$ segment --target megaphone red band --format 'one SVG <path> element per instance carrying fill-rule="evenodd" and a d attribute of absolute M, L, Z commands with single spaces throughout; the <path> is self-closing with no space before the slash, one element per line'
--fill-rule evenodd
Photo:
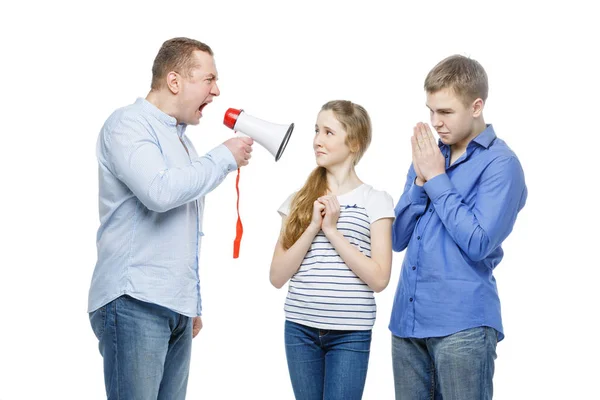
<path fill-rule="evenodd" d="M 239 257 L 240 246 L 243 233 L 243 227 L 240 216 L 239 211 L 239 188 L 240 170 L 238 167 L 238 171 L 236 179 L 236 183 L 237 201 L 236 205 L 238 217 L 236 227 L 236 237 L 234 241 L 233 258 L 236 259 Z"/>
<path fill-rule="evenodd" d="M 229 108 L 226 112 L 224 116 L 224 122 L 223 120 L 224 125 L 225 125 L 231 129 L 234 129 L 234 127 L 238 117 L 243 110 L 233 109 L 235 108 Z"/>

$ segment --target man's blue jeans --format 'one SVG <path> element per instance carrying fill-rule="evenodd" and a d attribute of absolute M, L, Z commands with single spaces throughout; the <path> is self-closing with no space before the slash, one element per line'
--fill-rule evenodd
<path fill-rule="evenodd" d="M 185 399 L 191 354 L 192 328 L 192 319 L 160 306 L 140 301 L 127 296 L 122 296 L 89 314 L 92 328 L 99 341 L 99 349 L 104 361 L 104 374 L 106 390 L 108 400 L 118 399 L 137 400 L 179 400 Z"/>
<path fill-rule="evenodd" d="M 496 355 L 497 333 L 495 329 L 488 327 L 478 327 L 458 332 L 449 336 L 421 339 L 392 337 L 392 355 L 396 400 L 439 400 L 483 400 L 492 399 L 493 387 L 494 362 Z"/>
<path fill-rule="evenodd" d="M 296 400 L 361 400 L 363 392 L 367 373 L 372 330 L 358 331 L 324 330 L 305 326 L 289 321 L 285 321 L 285 340 L 287 361 L 291 380 Z"/>

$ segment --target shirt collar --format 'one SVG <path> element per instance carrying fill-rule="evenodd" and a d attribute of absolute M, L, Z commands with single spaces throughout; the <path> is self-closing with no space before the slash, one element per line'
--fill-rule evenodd
<path fill-rule="evenodd" d="M 496 137 L 495 131 L 494 130 L 492 124 L 487 124 L 486 129 L 477 136 L 471 141 L 473 141 L 485 148 L 489 148 L 489 147 Z"/>
<path fill-rule="evenodd" d="M 169 115 L 162 111 L 153 104 L 145 99 L 140 97 L 136 101 L 136 105 L 140 106 L 144 110 L 153 116 L 161 122 L 166 125 L 170 127 L 176 127 L 178 135 L 181 137 L 185 132 L 186 128 L 186 124 L 177 124 L 177 119 Z"/>

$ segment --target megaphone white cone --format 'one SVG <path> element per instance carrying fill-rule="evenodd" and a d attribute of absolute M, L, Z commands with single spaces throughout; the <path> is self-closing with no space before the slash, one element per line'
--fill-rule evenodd
<path fill-rule="evenodd" d="M 249 115 L 241 110 L 233 112 L 229 109 L 226 113 L 224 123 L 231 128 L 232 123 L 231 119 L 236 118 L 235 123 L 232 129 L 242 133 L 250 137 L 266 149 L 275 157 L 275 161 L 279 160 L 286 147 L 294 128 L 294 124 L 287 125 L 275 124 Z"/>

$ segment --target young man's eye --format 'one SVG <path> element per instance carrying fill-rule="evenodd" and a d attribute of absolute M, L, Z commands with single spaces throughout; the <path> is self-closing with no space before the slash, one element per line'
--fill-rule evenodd
<path fill-rule="evenodd" d="M 330 134 L 333 135 L 333 132 L 329 131 L 326 131 L 326 132 L 329 136 Z"/>

